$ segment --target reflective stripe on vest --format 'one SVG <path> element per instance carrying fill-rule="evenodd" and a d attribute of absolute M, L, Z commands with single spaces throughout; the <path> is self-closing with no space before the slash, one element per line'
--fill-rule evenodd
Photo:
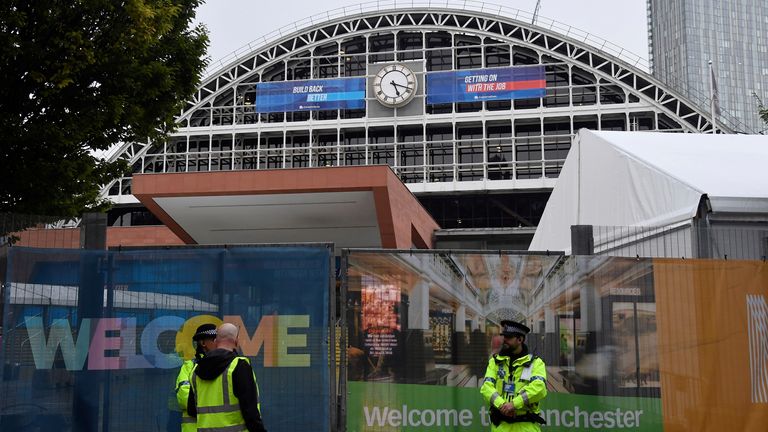
<path fill-rule="evenodd" d="M 533 362 L 533 358 L 523 369 L 520 378 L 521 381 L 531 381 Z"/>
<path fill-rule="evenodd" d="M 536 413 L 540 412 L 538 404 L 530 401 L 528 393 L 523 387 L 529 382 L 539 379 L 546 383 L 543 377 L 533 376 L 533 363 L 538 357 L 529 354 L 530 361 L 514 366 L 505 361 L 497 361 L 498 368 L 504 368 L 505 376 L 507 373 L 514 384 L 515 393 L 511 394 L 505 393 L 507 397 L 512 398 L 519 395 L 523 403 L 523 407 L 517 410 L 517 415 L 523 415 L 529 413 Z M 502 379 L 496 383 L 496 391 L 491 397 L 491 406 L 497 397 L 502 397 L 499 393 L 504 391 L 505 383 Z M 516 379 L 515 375 L 516 370 L 520 370 L 520 377 Z"/>
<path fill-rule="evenodd" d="M 240 410 L 239 402 L 232 389 L 232 373 L 241 359 L 250 364 L 249 360 L 244 357 L 236 357 L 220 375 L 215 380 L 199 380 L 196 375 L 196 371 L 193 370 L 192 387 L 196 397 L 197 419 L 197 431 L 202 432 L 234 432 L 246 430 L 245 421 Z"/>
<path fill-rule="evenodd" d="M 195 432 L 198 430 L 197 427 L 196 419 L 187 415 L 185 410 L 184 415 L 181 420 L 181 432 Z"/>
<path fill-rule="evenodd" d="M 214 432 L 245 432 L 247 431 L 244 425 L 235 425 L 233 426 L 214 427 L 206 428 L 198 428 L 197 431 Z"/>
<path fill-rule="evenodd" d="M 180 405 L 182 418 L 181 419 L 181 432 L 196 432 L 197 430 L 196 418 L 190 416 L 187 410 L 186 402 L 182 405 Z M 176 392 L 178 398 L 179 391 L 185 386 L 191 387 L 191 383 L 190 380 L 196 363 L 195 359 L 190 361 L 185 361 L 180 372 L 180 376 L 188 368 L 186 380 L 182 380 L 177 383 Z M 179 404 L 178 399 L 176 404 Z"/>
<path fill-rule="evenodd" d="M 538 378 L 544 381 L 541 377 L 536 377 L 532 375 L 533 363 L 538 357 L 531 355 L 530 360 L 526 363 L 524 363 L 519 380 L 524 383 L 533 381 Z M 528 394 L 526 390 L 521 390 L 519 394 L 522 398 L 525 410 L 522 412 L 529 412 L 534 413 L 538 412 L 538 403 L 532 403 L 530 402 Z"/>
<path fill-rule="evenodd" d="M 190 416 L 186 408 L 182 409 L 182 416 L 181 421 L 182 425 L 181 430 L 183 432 L 193 432 L 197 431 L 196 418 Z"/>
<path fill-rule="evenodd" d="M 530 407 L 531 404 L 530 404 L 527 392 L 526 390 L 522 390 L 520 393 L 520 395 L 523 400 L 525 407 Z"/>

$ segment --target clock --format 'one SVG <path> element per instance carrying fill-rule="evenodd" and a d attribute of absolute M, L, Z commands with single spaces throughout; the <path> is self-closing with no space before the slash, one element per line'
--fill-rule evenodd
<path fill-rule="evenodd" d="M 383 105 L 389 107 L 398 107 L 403 106 L 410 102 L 416 94 L 417 86 L 417 81 L 414 72 L 406 66 L 401 64 L 392 64 L 382 67 L 376 74 L 373 81 L 373 88 L 376 99 Z"/>

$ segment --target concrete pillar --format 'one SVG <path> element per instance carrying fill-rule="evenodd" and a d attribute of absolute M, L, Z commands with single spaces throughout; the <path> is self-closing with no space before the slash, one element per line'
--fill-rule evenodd
<path fill-rule="evenodd" d="M 574 358 L 577 363 L 582 355 L 587 355 L 597 353 L 598 347 L 601 345 L 611 344 L 608 335 L 601 334 L 601 299 L 597 293 L 592 280 L 588 279 L 582 281 L 579 295 L 580 307 L 580 327 L 578 331 L 578 337 L 583 338 L 584 341 L 582 345 L 575 347 L 574 352 Z M 598 390 L 602 384 L 600 380 L 593 378 L 589 378 L 584 381 L 580 390 L 589 394 L 597 394 Z"/>
<path fill-rule="evenodd" d="M 454 332 L 465 332 L 466 312 L 466 305 L 460 305 L 455 309 L 455 313 Z"/>
<path fill-rule="evenodd" d="M 409 299 L 408 317 L 409 329 L 418 329 L 425 330 L 429 329 L 429 282 L 422 280 L 415 285 L 410 294 Z"/>
<path fill-rule="evenodd" d="M 412 289 L 409 295 L 408 320 L 408 327 L 405 331 L 405 337 L 401 342 L 407 354 L 402 359 L 402 373 L 406 381 L 410 383 L 426 383 L 428 374 L 427 366 L 434 364 L 434 354 L 431 344 L 426 343 L 425 333 L 429 328 L 429 282 L 425 280 L 419 280 Z"/>
<path fill-rule="evenodd" d="M 601 304 L 594 287 L 591 283 L 584 283 L 580 289 L 580 330 L 583 332 L 595 332 L 601 330 L 601 321 L 600 316 L 601 312 L 600 308 Z"/>
<path fill-rule="evenodd" d="M 547 364 L 555 365 L 559 355 L 559 324 L 557 321 L 557 316 L 551 304 L 544 305 L 544 325 L 543 346 L 541 351 L 544 359 Z"/>
<path fill-rule="evenodd" d="M 472 330 L 470 334 L 470 340 L 468 350 L 469 359 L 468 363 L 471 367 L 471 373 L 475 376 L 482 377 L 487 366 L 488 359 L 488 355 L 490 355 L 489 340 L 485 333 L 486 329 L 485 326 L 486 320 L 484 316 L 476 315 L 472 319 Z"/>
<path fill-rule="evenodd" d="M 545 318 L 544 322 L 545 324 L 545 333 L 553 333 L 557 331 L 556 316 L 554 311 L 551 305 L 547 304 L 544 308 L 544 312 Z"/>
<path fill-rule="evenodd" d="M 468 362 L 470 353 L 469 344 L 467 340 L 466 329 L 466 305 L 459 305 L 455 310 L 454 330 L 453 339 L 453 359 L 456 364 L 463 364 Z"/>

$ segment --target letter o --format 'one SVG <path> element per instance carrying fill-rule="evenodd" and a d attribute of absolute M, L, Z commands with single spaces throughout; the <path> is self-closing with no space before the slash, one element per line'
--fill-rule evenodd
<path fill-rule="evenodd" d="M 158 346 L 158 339 L 161 333 L 168 331 L 177 331 L 184 323 L 184 319 L 177 316 L 163 316 L 153 320 L 147 324 L 141 336 L 141 348 L 145 358 L 157 368 L 166 369 L 179 367 L 183 362 L 176 352 L 168 353 L 163 353 Z"/>
<path fill-rule="evenodd" d="M 433 426 L 435 422 L 435 412 L 432 410 L 423 410 L 421 414 L 421 419 L 422 425 L 427 426 Z M 429 414 L 431 418 L 429 422 L 425 418 L 427 414 Z"/>
<path fill-rule="evenodd" d="M 177 334 L 175 342 L 176 346 L 176 352 L 186 360 L 192 359 L 195 354 L 195 349 L 192 342 L 192 338 L 194 335 L 196 330 L 200 325 L 210 323 L 216 325 L 217 327 L 223 323 L 220 318 L 210 315 L 198 315 L 190 318 L 184 322 L 180 330 Z"/>

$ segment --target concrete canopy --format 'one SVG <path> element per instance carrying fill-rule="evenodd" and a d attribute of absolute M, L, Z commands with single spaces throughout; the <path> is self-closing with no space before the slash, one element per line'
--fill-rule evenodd
<path fill-rule="evenodd" d="M 190 173 L 144 174 L 133 177 L 133 192 L 140 202 L 187 244 L 234 244 L 332 242 L 338 247 L 432 248 L 432 232 L 440 227 L 387 165 L 361 167 L 331 167 L 249 171 L 233 171 Z"/>

